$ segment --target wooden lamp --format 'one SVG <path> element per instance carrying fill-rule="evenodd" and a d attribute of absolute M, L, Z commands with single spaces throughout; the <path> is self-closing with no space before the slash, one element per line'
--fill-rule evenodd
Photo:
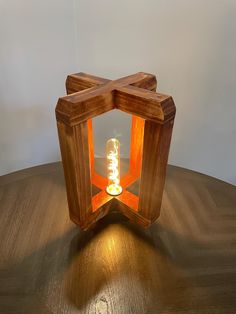
<path fill-rule="evenodd" d="M 82 73 L 68 75 L 66 82 L 67 96 L 59 98 L 56 108 L 56 115 L 61 152 L 65 178 L 70 217 L 73 222 L 85 230 L 91 226 L 98 220 L 107 214 L 112 204 L 132 221 L 141 225 L 147 227 L 159 217 L 164 186 L 167 162 L 175 114 L 175 107 L 172 97 L 155 92 L 157 84 L 155 75 L 140 72 L 136 74 L 113 81 Z M 92 118 L 114 109 L 118 109 L 132 115 L 131 141 L 130 152 L 130 163 L 129 172 L 119 179 L 122 190 L 116 195 L 110 195 L 108 189 L 108 179 L 95 172 L 94 165 Z M 135 195 L 126 189 L 140 178 L 139 196 Z M 92 197 L 92 185 L 98 187 L 101 191 Z"/>

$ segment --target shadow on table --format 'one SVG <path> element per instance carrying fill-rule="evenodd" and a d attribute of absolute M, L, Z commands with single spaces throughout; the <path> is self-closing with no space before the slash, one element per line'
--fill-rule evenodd
<path fill-rule="evenodd" d="M 122 216 L 116 213 L 111 213 L 97 224 L 94 230 L 76 235 L 71 242 L 70 253 L 70 265 L 66 273 L 66 289 L 69 300 L 81 310 L 95 312 L 103 309 L 105 313 L 112 313 L 113 306 L 118 313 L 125 313 L 131 309 L 136 313 L 155 313 L 159 310 L 172 311 L 182 311 L 186 310 L 190 313 L 198 313 L 199 303 L 204 309 L 204 299 L 207 305 L 206 309 L 210 308 L 219 310 L 226 309 L 221 301 L 227 299 L 232 304 L 234 297 L 232 292 L 225 298 L 219 289 L 218 295 L 214 295 L 210 290 L 209 276 L 205 273 L 207 268 L 217 266 L 220 260 L 227 263 L 229 257 L 225 257 L 218 251 L 212 256 L 202 254 L 201 258 L 194 256 L 195 252 L 207 250 L 209 246 L 198 242 L 177 233 L 159 224 L 155 224 L 145 230 L 131 224 Z M 217 278 L 213 277 L 213 285 L 217 283 Z"/>
<path fill-rule="evenodd" d="M 211 243 L 201 243 L 188 236 L 181 235 L 158 223 L 153 224 L 150 228 L 145 230 L 133 225 L 118 213 L 111 213 L 99 221 L 93 230 L 82 232 L 73 227 L 59 237 L 52 241 L 1 272 L 0 277 L 0 308 L 6 313 L 54 313 L 58 307 L 65 308 L 76 307 L 82 313 L 86 311 L 112 313 L 115 307 L 116 313 L 126 313 L 130 308 L 135 313 L 155 313 L 159 310 L 167 312 L 179 311 L 191 313 L 199 313 L 199 307 L 204 310 L 211 309 L 213 313 L 229 313 L 236 305 L 234 296 L 235 284 L 235 267 L 236 263 L 235 254 L 227 253 Z M 228 272 L 220 272 L 218 267 L 223 267 L 228 265 Z M 227 312 L 226 303 L 229 307 L 229 312 Z"/>

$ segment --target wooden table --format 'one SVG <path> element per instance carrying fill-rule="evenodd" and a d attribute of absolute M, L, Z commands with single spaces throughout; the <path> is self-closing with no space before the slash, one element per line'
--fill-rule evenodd
<path fill-rule="evenodd" d="M 63 174 L 60 162 L 27 169 L 1 177 L 0 198 L 0 237 L 1 241 L 0 256 L 0 313 L 116 313 L 120 314 L 133 313 L 137 314 L 148 313 L 236 313 L 236 187 L 210 177 L 177 167 L 169 166 L 162 206 L 161 217 L 153 226 L 146 230 L 133 225 L 123 216 L 115 212 L 110 214 L 98 223 L 92 231 L 81 232 L 69 219 Z"/>

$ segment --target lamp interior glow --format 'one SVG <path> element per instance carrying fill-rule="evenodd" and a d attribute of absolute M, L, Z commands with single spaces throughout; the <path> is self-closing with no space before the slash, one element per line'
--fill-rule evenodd
<path fill-rule="evenodd" d="M 107 141 L 106 146 L 107 167 L 107 174 L 108 184 L 106 188 L 106 192 L 111 195 L 114 196 L 118 195 L 122 193 L 122 188 L 120 185 L 120 143 L 117 139 L 113 138 L 112 138 Z"/>

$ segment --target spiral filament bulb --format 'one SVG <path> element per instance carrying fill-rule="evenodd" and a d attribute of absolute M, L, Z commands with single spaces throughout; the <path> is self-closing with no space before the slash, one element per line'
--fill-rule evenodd
<path fill-rule="evenodd" d="M 106 192 L 111 195 L 114 196 L 118 195 L 122 193 L 122 188 L 120 185 L 120 143 L 117 139 L 113 138 L 112 138 L 107 141 L 106 146 L 107 166 L 107 171 L 108 185 L 106 189 Z"/>

